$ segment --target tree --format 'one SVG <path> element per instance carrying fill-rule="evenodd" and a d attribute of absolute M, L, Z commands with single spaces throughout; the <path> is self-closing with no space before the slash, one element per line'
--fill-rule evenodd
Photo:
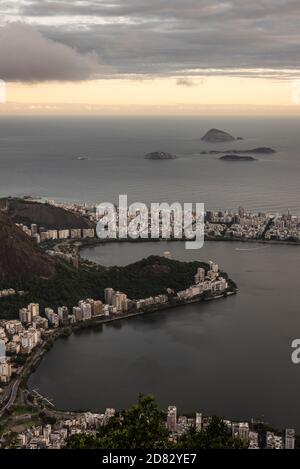
<path fill-rule="evenodd" d="M 219 417 L 213 416 L 207 428 L 200 431 L 197 431 L 195 427 L 193 427 L 179 439 L 176 445 L 176 449 L 240 449 L 244 447 L 244 442 L 238 438 L 233 438 L 229 432 L 223 420 Z"/>
<path fill-rule="evenodd" d="M 127 410 L 123 411 L 119 417 L 112 417 L 106 426 L 101 429 L 96 437 L 86 436 L 82 434 L 71 437 L 69 441 L 69 448 L 76 448 L 127 449 L 146 449 L 163 448 L 167 447 L 169 433 L 165 425 L 165 414 L 159 410 L 153 396 L 146 396 L 140 395 L 137 404 Z"/>
<path fill-rule="evenodd" d="M 75 435 L 70 438 L 67 446 L 72 449 L 180 449 L 184 450 L 195 449 L 238 449 L 246 447 L 244 442 L 237 438 L 233 438 L 222 419 L 217 417 L 212 417 L 208 427 L 198 432 L 194 426 L 185 434 L 180 437 L 176 443 L 172 443 L 169 438 L 170 434 L 166 427 L 166 417 L 165 413 L 159 410 L 153 396 L 146 396 L 140 395 L 137 404 L 124 411 L 119 415 L 111 418 L 105 426 L 101 427 L 96 436 L 83 434 Z"/>

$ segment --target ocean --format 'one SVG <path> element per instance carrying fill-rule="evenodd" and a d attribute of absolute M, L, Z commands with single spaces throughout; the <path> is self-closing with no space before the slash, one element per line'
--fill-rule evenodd
<path fill-rule="evenodd" d="M 36 118 L 0 118 L 0 196 L 12 195 L 17 196 L 29 195 L 63 201 L 117 202 L 119 194 L 127 194 L 130 202 L 203 202 L 207 209 L 236 209 L 240 204 L 250 209 L 275 212 L 289 209 L 300 214 L 300 146 L 299 121 L 297 117 L 265 118 L 210 117 L 111 118 L 48 117 Z M 267 146 L 275 149 L 277 154 L 257 156 L 256 162 L 220 162 L 218 155 L 200 155 L 201 151 L 212 149 L 249 149 L 260 146 Z M 205 144 L 200 138 L 211 127 L 219 128 L 241 137 L 245 140 L 224 144 Z M 144 159 L 145 154 L 153 151 L 164 151 L 177 154 L 179 159 L 166 161 L 153 161 Z M 78 160 L 78 156 L 88 159 Z"/>
<path fill-rule="evenodd" d="M 114 244 L 87 249 L 82 253 L 88 258 L 106 265 L 123 265 L 149 255 L 169 250 L 179 259 L 216 260 L 239 285 L 239 295 L 225 300 L 188 306 L 104 327 L 102 332 L 88 331 L 57 342 L 30 379 L 30 384 L 54 400 L 58 407 L 69 409 L 103 409 L 110 406 L 121 408 L 134 402 L 139 392 L 153 392 L 162 406 L 176 403 L 182 413 L 196 411 L 238 419 L 259 418 L 279 427 L 294 427 L 300 430 L 300 406 L 298 397 L 300 386 L 300 367 L 291 363 L 291 341 L 300 336 L 299 293 L 299 247 L 211 242 L 199 251 L 185 251 L 183 243 Z M 112 118 L 0 118 L 0 196 L 30 196 L 53 199 L 60 201 L 117 202 L 119 194 L 127 194 L 130 202 L 203 202 L 207 210 L 236 209 L 240 206 L 256 211 L 281 212 L 291 209 L 295 214 L 300 214 L 300 139 L 298 118 L 230 117 Z M 216 155 L 200 155 L 201 151 L 212 149 L 249 149 L 259 146 L 273 147 L 277 152 L 273 155 L 258 155 L 255 162 L 224 162 Z M 229 144 L 208 145 L 200 141 L 201 136 L 213 126 L 245 139 Z M 166 161 L 144 160 L 145 153 L 163 151 L 177 154 L 179 159 Z"/>

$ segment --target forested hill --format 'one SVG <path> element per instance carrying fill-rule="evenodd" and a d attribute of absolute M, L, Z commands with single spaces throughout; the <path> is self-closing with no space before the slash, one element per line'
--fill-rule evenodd
<path fill-rule="evenodd" d="M 18 198 L 4 198 L 0 200 L 0 209 L 5 209 L 5 213 L 9 216 L 14 223 L 22 223 L 28 226 L 31 224 L 36 224 L 40 227 L 43 227 L 47 229 L 55 229 L 88 228 L 94 227 L 94 224 L 90 220 L 79 214 L 71 212 L 59 207 L 54 206 L 50 204 L 37 202 Z"/>
<path fill-rule="evenodd" d="M 56 274 L 57 262 L 49 256 L 41 251 L 34 240 L 26 235 L 20 228 L 16 227 L 9 217 L 0 211 L 0 282 L 6 282 L 9 287 L 19 279 L 41 278 L 51 278 Z"/>

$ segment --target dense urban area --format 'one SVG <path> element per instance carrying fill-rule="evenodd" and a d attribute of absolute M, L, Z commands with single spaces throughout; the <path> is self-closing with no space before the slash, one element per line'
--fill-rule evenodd
<path fill-rule="evenodd" d="M 221 431 L 228 447 L 250 449 L 295 449 L 295 430 L 287 429 L 283 432 L 267 430 L 263 423 L 257 421 L 241 422 L 217 418 L 213 416 L 205 416 L 198 412 L 193 416 L 178 415 L 177 406 L 169 406 L 167 412 L 163 412 L 162 424 L 165 428 L 167 445 L 171 448 L 181 447 L 180 444 L 189 445 L 189 437 L 197 441 L 197 434 L 206 435 L 211 427 L 217 423 L 222 430 L 214 430 L 216 437 Z M 67 447 L 81 447 L 82 443 L 95 445 L 99 434 L 105 434 L 110 425 L 110 419 L 116 419 L 123 422 L 122 412 L 120 415 L 114 408 L 107 408 L 104 413 L 97 413 L 87 412 L 70 414 L 67 418 L 55 419 L 48 418 L 48 423 L 31 426 L 19 432 L 1 439 L 3 447 L 26 449 L 61 449 Z M 42 398 L 37 391 L 35 399 Z"/>
<path fill-rule="evenodd" d="M 195 270 L 193 283 L 186 288 L 166 288 L 163 293 L 141 298 L 131 298 L 125 293 L 108 286 L 96 299 L 85 297 L 72 306 L 43 307 L 37 302 L 32 302 L 16 311 L 17 319 L 0 319 L 0 389 L 1 445 L 5 447 L 28 448 L 65 448 L 74 436 L 83 434 L 95 437 L 101 428 L 105 428 L 118 413 L 115 409 L 106 409 L 105 414 L 86 412 L 63 412 L 56 409 L 51 399 L 41 395 L 38 389 L 28 391 L 26 384 L 28 378 L 58 337 L 70 335 L 73 331 L 85 327 L 95 327 L 104 323 L 192 302 L 222 298 L 237 292 L 236 287 L 214 261 L 210 261 L 206 268 L 198 266 Z M 205 212 L 205 237 L 210 240 L 231 240 L 298 243 L 300 239 L 300 219 L 289 212 L 276 216 L 264 213 L 254 214 L 240 207 L 237 213 L 229 211 Z M 72 268 L 78 269 L 83 261 L 80 257 L 79 249 L 83 240 L 98 242 L 95 228 L 97 219 L 95 206 L 87 204 L 60 204 L 47 200 L 44 204 L 78 214 L 93 224 L 84 228 L 59 226 L 46 228 L 36 223 L 15 222 L 16 226 L 29 237 L 34 239 L 46 254 L 71 264 Z M 295 430 L 287 429 L 283 432 L 277 432 L 265 426 L 257 432 L 257 423 L 222 420 L 223 430 L 235 442 L 240 441 L 243 447 L 251 449 L 269 448 L 273 449 L 295 449 Z M 209 428 L 213 417 L 206 417 L 199 413 L 195 417 L 178 415 L 176 406 L 169 406 L 164 420 L 170 444 L 177 442 L 191 431 L 204 432 Z M 0 302 L 12 298 L 26 299 L 27 290 L 16 288 L 13 284 L 0 290 Z M 172 259 L 172 254 L 165 251 L 164 259 Z"/>
<path fill-rule="evenodd" d="M 210 240 L 233 240 L 250 241 L 281 242 L 300 243 L 300 217 L 292 214 L 290 210 L 282 214 L 275 214 L 261 212 L 254 213 L 241 207 L 236 211 L 231 210 L 217 211 L 206 211 L 204 228 L 205 232 L 205 237 Z M 85 228 L 57 229 L 46 229 L 35 224 L 28 226 L 24 223 L 19 226 L 29 235 L 35 238 L 38 243 L 42 243 L 49 240 L 82 239 L 92 239 L 97 237 L 95 227 Z M 80 204 L 59 203 L 52 200 L 48 200 L 43 202 L 56 207 L 60 207 L 67 211 L 80 214 L 95 223 L 97 222 L 97 205 L 84 203 Z M 149 219 L 149 233 L 151 226 L 151 219 Z"/>

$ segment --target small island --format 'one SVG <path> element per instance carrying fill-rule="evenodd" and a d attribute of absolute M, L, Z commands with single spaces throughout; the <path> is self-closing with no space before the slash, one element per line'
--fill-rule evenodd
<path fill-rule="evenodd" d="M 75 159 L 79 161 L 83 161 L 88 160 L 88 158 L 84 156 L 79 156 Z"/>
<path fill-rule="evenodd" d="M 218 129 L 213 128 L 208 131 L 201 139 L 203 141 L 208 143 L 212 143 L 229 142 L 236 140 L 233 136 L 226 132 Z"/>
<path fill-rule="evenodd" d="M 273 149 L 268 147 L 259 147 L 249 150 L 243 150 L 242 153 L 246 153 L 261 154 L 273 154 L 277 152 Z"/>
<path fill-rule="evenodd" d="M 277 151 L 269 147 L 256 147 L 258 148 L 250 149 L 244 149 L 246 150 L 241 149 L 239 150 L 235 149 L 231 150 L 218 150 L 202 151 L 201 154 L 208 154 L 212 155 L 225 154 L 241 154 L 239 153 L 246 154 L 255 154 L 259 155 L 270 154 L 275 154 L 276 152 Z"/>
<path fill-rule="evenodd" d="M 220 160 L 225 161 L 257 161 L 256 158 L 255 158 L 251 156 L 243 156 L 235 154 L 227 154 L 219 158 Z"/>
<path fill-rule="evenodd" d="M 177 157 L 176 155 L 165 152 L 150 152 L 152 153 L 148 153 L 145 157 L 145 159 L 154 160 L 169 160 L 176 159 Z"/>

